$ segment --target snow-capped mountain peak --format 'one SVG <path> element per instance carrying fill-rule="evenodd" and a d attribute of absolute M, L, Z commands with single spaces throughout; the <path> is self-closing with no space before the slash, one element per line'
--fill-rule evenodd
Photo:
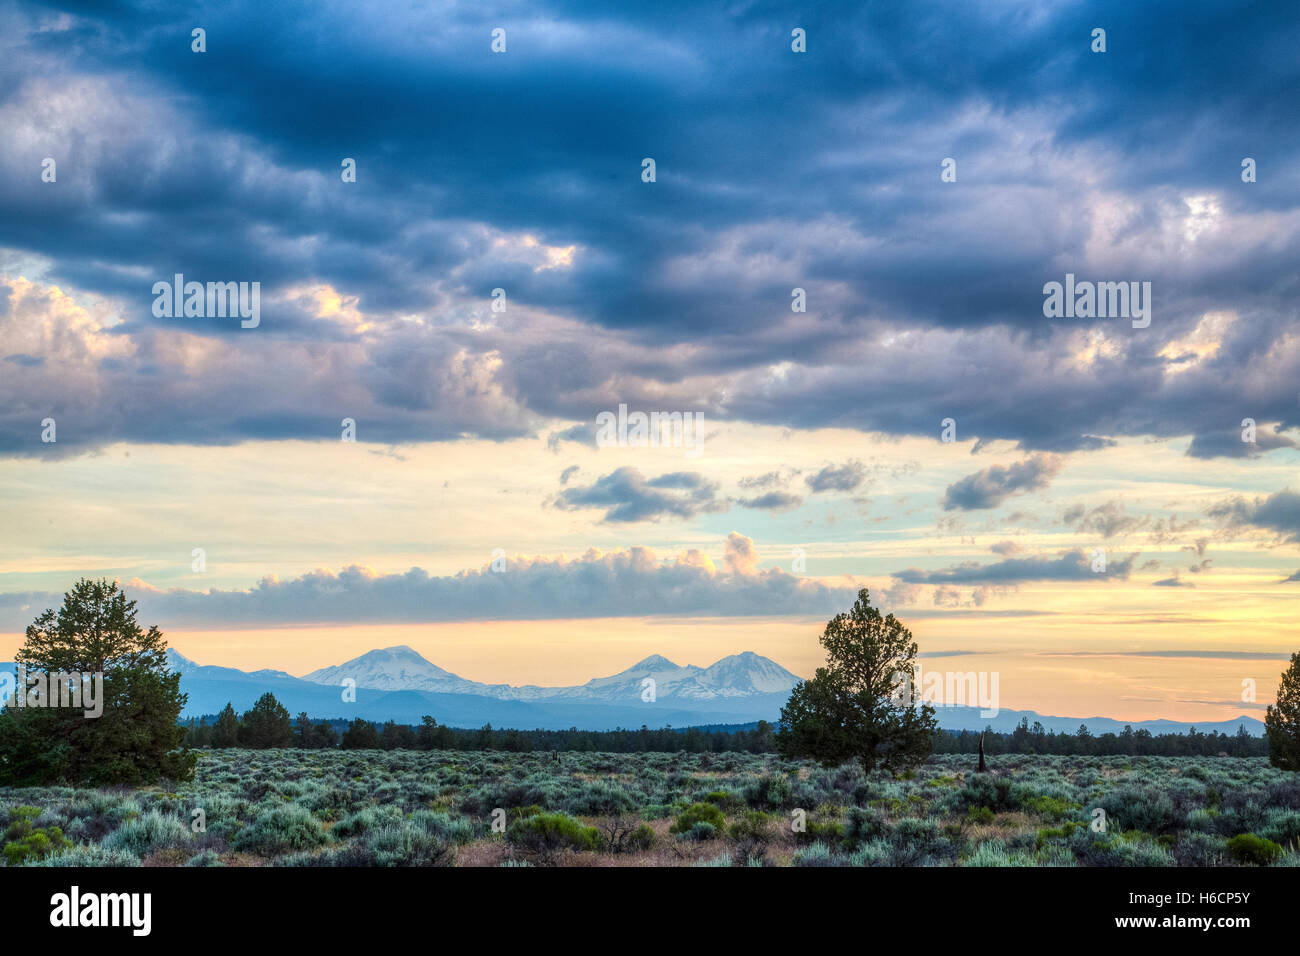
<path fill-rule="evenodd" d="M 387 691 L 410 690 L 468 694 L 518 701 L 562 700 L 604 702 L 642 702 L 647 679 L 654 680 L 655 700 L 676 699 L 696 701 L 739 698 L 787 692 L 799 679 L 776 663 L 750 651 L 724 658 L 707 668 L 691 665 L 679 665 L 661 655 L 654 654 L 611 676 L 595 678 L 577 686 L 554 687 L 489 684 L 466 680 L 435 665 L 405 645 L 373 650 L 343 664 L 314 671 L 302 679 L 318 684 L 338 684 L 350 677 L 358 687 Z"/>
<path fill-rule="evenodd" d="M 303 680 L 325 684 L 341 684 L 344 679 L 351 679 L 360 687 L 390 691 L 395 690 L 425 690 L 448 693 L 475 693 L 474 688 L 489 686 L 466 680 L 433 664 L 409 646 L 398 645 L 385 648 L 372 650 L 340 665 L 319 669 L 304 676 Z"/>
<path fill-rule="evenodd" d="M 624 673 L 630 673 L 635 671 L 652 670 L 676 669 L 680 666 L 658 654 L 649 656 L 628 668 Z"/>
<path fill-rule="evenodd" d="M 188 659 L 173 647 L 168 647 L 165 653 L 168 668 L 171 672 L 185 674 L 194 672 L 200 666 L 193 661 Z"/>

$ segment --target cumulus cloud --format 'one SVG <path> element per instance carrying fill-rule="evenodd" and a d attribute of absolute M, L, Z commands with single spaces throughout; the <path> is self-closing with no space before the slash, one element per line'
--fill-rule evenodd
<path fill-rule="evenodd" d="M 933 570 L 909 569 L 893 573 L 894 578 L 901 582 L 913 584 L 956 585 L 977 584 L 995 585 L 1037 581 L 1099 581 L 1128 579 L 1136 553 L 1120 560 L 1109 561 L 1105 573 L 1093 572 L 1091 558 L 1081 550 L 1065 551 L 1055 558 L 1043 556 L 1024 558 L 1013 558 L 989 564 L 966 562 L 944 569 Z"/>
<path fill-rule="evenodd" d="M 866 478 L 866 469 L 863 463 L 856 459 L 851 459 L 841 465 L 828 465 L 806 477 L 806 483 L 813 493 L 832 491 L 849 492 L 859 487 Z"/>
<path fill-rule="evenodd" d="M 782 491 L 772 491 L 761 494 L 737 499 L 738 503 L 743 507 L 777 513 L 792 510 L 800 506 L 803 500 L 801 496 Z"/>
<path fill-rule="evenodd" d="M 613 523 L 656 521 L 662 518 L 691 518 L 698 514 L 726 511 L 729 503 L 717 496 L 718 485 L 698 472 L 672 472 L 647 480 L 637 468 L 625 466 L 599 478 L 589 485 L 565 488 L 554 500 L 557 507 L 568 511 L 591 508 L 604 510 L 603 521 Z"/>
<path fill-rule="evenodd" d="M 871 5 L 810 11 L 802 26 L 819 39 L 818 70 L 783 56 L 768 21 L 700 3 L 666 20 L 634 6 L 591 12 L 556 0 L 529 5 L 506 70 L 480 52 L 496 14 L 476 8 L 385 7 L 380 16 L 303 0 L 260 7 L 203 3 L 195 11 L 131 2 L 67 7 L 55 27 L 44 4 L 21 0 L 4 8 L 0 43 L 13 80 L 0 88 L 0 235 L 24 263 L 41 262 L 47 284 L 105 303 L 114 337 L 6 336 L 0 409 L 65 402 L 76 420 L 59 452 L 127 439 L 185 443 L 284 437 L 330 439 L 326 419 L 358 418 L 358 441 L 388 444 L 541 433 L 553 421 L 586 421 L 619 402 L 706 411 L 710 419 L 927 436 L 955 408 L 966 440 L 1009 440 L 1032 452 L 1097 449 L 1124 435 L 1195 436 L 1189 454 L 1240 453 L 1202 429 L 1251 396 L 1241 415 L 1294 426 L 1300 339 L 1293 334 L 1294 252 L 1300 230 L 1294 183 L 1236 190 L 1214 176 L 1224 141 L 1257 143 L 1277 156 L 1300 150 L 1289 94 L 1299 27 L 1282 4 L 1236 19 L 1169 0 L 1100 3 L 1095 12 L 1119 36 L 1161 36 L 1158 60 L 1109 58 L 1103 75 L 1085 44 L 1061 47 L 1077 16 L 1068 4 L 1009 19 L 996 6 L 920 0 L 908 18 Z M 1159 293 L 1158 320 L 1139 337 L 1104 322 L 1045 322 L 1040 289 L 1067 258 L 1080 276 L 1149 276 Z M 262 281 L 264 320 L 256 335 L 151 317 L 148 285 L 180 268 L 198 279 Z M 917 173 L 951 151 L 985 187 L 956 205 L 914 188 Z M 44 455 L 25 414 L 0 412 L 0 454 Z M 206 71 L 174 52 L 195 21 L 241 42 L 209 50 Z M 801 149 L 755 148 L 751 130 L 778 127 L 791 115 L 806 117 Z M 664 188 L 632 190 L 644 141 L 660 144 Z M 342 185 L 335 162 L 361 143 L 383 143 L 359 159 L 358 183 Z M 481 128 L 487 114 L 531 148 L 504 152 Z M 30 174 L 49 149 L 61 156 L 57 189 Z M 30 377 L 55 365 L 68 370 L 66 394 Z M 801 277 L 813 307 L 789 311 L 790 276 Z M 1058 53 L 1029 83 L 1006 63 L 1040 64 L 1045 48 Z M 961 49 L 942 78 L 933 71 L 934 49 Z M 1285 453 L 1287 440 L 1267 434 L 1255 450 Z M 488 293 L 508 289 L 509 310 L 492 313 Z M 113 395 L 115 414 L 95 408 L 91 395 Z M 580 430 L 561 429 L 554 441 L 585 440 Z"/>
<path fill-rule="evenodd" d="M 1300 494 L 1285 488 L 1264 498 L 1257 497 L 1249 500 L 1241 496 L 1236 496 L 1209 509 L 1208 514 L 1231 527 L 1247 526 L 1271 532 L 1286 542 L 1300 542 Z"/>
<path fill-rule="evenodd" d="M 1234 458 L 1257 458 L 1269 451 L 1280 448 L 1300 448 L 1300 444 L 1289 436 L 1280 433 L 1276 428 L 1269 430 L 1263 426 L 1257 426 L 1254 442 L 1242 441 L 1242 428 L 1229 427 L 1213 430 L 1201 430 L 1194 435 L 1186 453 L 1189 457 L 1207 459 L 1219 457 Z"/>
<path fill-rule="evenodd" d="M 360 566 L 310 572 L 289 580 L 267 577 L 248 589 L 162 590 L 134 580 L 125 589 L 139 602 L 141 620 L 167 629 L 174 626 L 216 627 L 353 622 L 422 622 L 660 616 L 832 615 L 854 602 L 855 587 L 831 586 L 775 568 L 758 571 L 760 557 L 751 539 L 733 532 L 726 540 L 721 570 L 699 551 L 687 551 L 673 560 L 660 560 L 651 549 L 637 547 L 603 554 L 593 549 L 577 559 L 510 557 L 503 571 L 493 571 L 490 565 L 449 576 L 432 576 L 418 567 L 403 573 L 379 574 Z M 46 607 L 57 607 L 62 597 L 53 593 L 0 594 L 0 629 L 19 632 Z"/>
<path fill-rule="evenodd" d="M 1037 455 L 1006 467 L 995 465 L 963 478 L 947 488 L 943 501 L 943 509 L 948 510 L 960 509 L 965 510 L 990 509 L 998 506 L 1010 496 L 1044 488 L 1063 466 L 1060 457 L 1051 455 Z"/>

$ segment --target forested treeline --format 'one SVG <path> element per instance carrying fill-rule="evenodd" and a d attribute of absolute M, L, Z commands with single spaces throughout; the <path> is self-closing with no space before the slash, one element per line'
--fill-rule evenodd
<path fill-rule="evenodd" d="M 1047 732 L 1039 722 L 1030 727 L 1027 718 L 1011 733 L 984 732 L 984 748 L 987 755 L 1018 753 L 1080 755 L 1216 756 L 1222 754 L 1233 756 L 1268 756 L 1269 748 L 1267 738 L 1251 736 L 1240 724 L 1235 734 L 1199 733 L 1193 726 L 1187 734 L 1154 734 L 1144 729 L 1134 730 L 1128 725 L 1119 733 L 1092 734 L 1083 723 L 1074 734 Z M 933 752 L 939 754 L 964 753 L 978 753 L 981 733 L 968 731 L 954 732 L 940 730 L 933 738 Z"/>
<path fill-rule="evenodd" d="M 185 725 L 185 745 L 194 748 L 267 747 L 497 751 L 517 752 L 552 751 L 627 753 L 636 752 L 774 752 L 777 726 L 762 720 L 753 726 L 621 729 L 610 731 L 493 729 L 490 725 L 476 729 L 454 728 L 440 725 L 429 715 L 416 727 L 391 721 L 382 724 L 361 719 L 314 721 L 303 712 L 295 719 L 268 693 L 241 716 L 229 705 L 218 715 L 192 720 Z M 1026 719 L 1011 733 L 984 732 L 985 754 L 1026 753 L 1076 755 L 1230 756 L 1264 756 L 1269 752 L 1266 738 L 1250 736 L 1242 726 L 1232 735 L 1218 733 L 1156 734 L 1126 727 L 1123 732 L 1094 735 L 1083 724 L 1075 734 L 1049 732 Z M 939 730 L 933 737 L 934 754 L 977 753 L 981 734 Z"/>
<path fill-rule="evenodd" d="M 477 730 L 439 725 L 432 716 L 425 716 L 420 725 L 413 726 L 390 721 L 382 724 L 362 719 L 315 721 L 302 712 L 294 722 L 283 708 L 269 733 L 264 715 L 269 707 L 262 702 L 240 718 L 229 704 L 221 714 L 187 722 L 185 744 L 191 748 L 268 747 L 375 749 L 538 751 L 613 752 L 772 752 L 775 727 L 764 720 L 752 728 L 719 729 L 694 727 L 678 730 L 672 728 L 602 731 L 493 729 L 490 724 Z"/>

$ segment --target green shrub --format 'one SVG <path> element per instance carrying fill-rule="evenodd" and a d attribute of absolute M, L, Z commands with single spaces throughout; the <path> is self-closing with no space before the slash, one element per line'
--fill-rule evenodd
<path fill-rule="evenodd" d="M 627 839 L 627 847 L 631 850 L 647 850 L 653 847 L 657 838 L 655 831 L 647 824 L 643 823 L 632 832 Z"/>
<path fill-rule="evenodd" d="M 178 817 L 161 814 L 153 809 L 139 817 L 128 820 L 117 830 L 105 837 L 101 845 L 110 850 L 121 849 L 143 858 L 158 850 L 187 846 L 191 840 L 190 830 Z"/>
<path fill-rule="evenodd" d="M 12 823 L 5 833 L 6 842 L 2 851 L 7 866 L 18 866 L 30 861 L 41 860 L 71 846 L 71 841 L 67 840 L 60 828 L 56 826 L 45 828 L 33 828 L 29 820 Z"/>
<path fill-rule="evenodd" d="M 422 827 L 401 823 L 385 825 L 369 834 L 363 839 L 363 847 L 369 858 L 371 865 L 387 867 L 424 867 L 448 865 L 453 859 L 452 846 Z"/>
<path fill-rule="evenodd" d="M 957 794 L 960 805 L 967 807 L 986 807 L 995 812 L 1001 812 L 1019 809 L 1019 803 L 1013 791 L 1011 782 L 1003 778 L 994 778 L 987 774 L 975 774 L 967 779 L 963 787 Z"/>
<path fill-rule="evenodd" d="M 894 834 L 897 839 L 908 844 L 922 848 L 927 848 L 935 844 L 940 838 L 940 833 L 938 821 L 927 818 L 906 818 L 898 822 L 894 830 Z"/>
<path fill-rule="evenodd" d="M 401 822 L 402 814 L 400 807 L 390 805 L 385 807 L 368 806 L 344 817 L 336 823 L 330 832 L 335 838 L 357 837 L 386 825 Z"/>
<path fill-rule="evenodd" d="M 757 809 L 780 809 L 790 805 L 794 793 L 789 777 L 774 774 L 761 776 L 746 787 L 744 793 L 745 804 Z"/>
<path fill-rule="evenodd" d="M 1226 848 L 1229 854 L 1238 864 L 1266 866 L 1274 862 L 1281 856 L 1282 848 L 1276 843 L 1251 833 L 1244 833 L 1226 840 Z"/>
<path fill-rule="evenodd" d="M 1056 827 L 1052 828 L 1043 828 L 1038 830 L 1035 841 L 1036 848 L 1042 848 L 1050 839 L 1069 839 L 1077 828 L 1085 826 L 1082 821 L 1067 821 Z"/>
<path fill-rule="evenodd" d="M 569 848 L 579 850 L 597 850 L 601 842 L 600 831 L 562 813 L 537 813 L 529 816 L 510 825 L 506 833 L 507 841 L 527 852 L 544 853 Z"/>
<path fill-rule="evenodd" d="M 253 822 L 237 833 L 233 841 L 234 848 L 269 856 L 291 851 L 301 851 L 315 849 L 327 843 L 329 838 L 322 828 L 320 822 L 305 808 L 295 803 L 288 803 L 260 813 Z"/>
<path fill-rule="evenodd" d="M 1059 820 L 1074 810 L 1080 809 L 1080 805 L 1061 798 L 1044 795 L 1040 795 L 1024 801 L 1023 805 L 1026 810 L 1053 820 Z"/>
<path fill-rule="evenodd" d="M 82 845 L 72 847 L 63 852 L 35 861 L 29 861 L 26 866 L 83 868 L 88 867 L 138 867 L 142 865 L 139 858 L 125 850 L 115 850 L 93 845 Z"/>
<path fill-rule="evenodd" d="M 1215 835 L 1202 832 L 1185 832 L 1173 849 L 1173 854 L 1179 866 L 1188 866 L 1205 867 L 1221 865 L 1226 849 L 1225 840 Z"/>
<path fill-rule="evenodd" d="M 725 818 L 723 812 L 716 806 L 706 803 L 695 803 L 690 806 L 679 815 L 677 820 L 670 828 L 670 832 L 677 833 L 685 833 L 691 830 L 694 825 L 701 822 L 707 823 L 716 830 L 721 830 L 725 825 Z"/>
<path fill-rule="evenodd" d="M 843 827 L 844 840 L 852 846 L 856 846 L 881 836 L 886 832 L 885 820 L 879 812 L 858 807 L 850 807 L 845 817 Z"/>
<path fill-rule="evenodd" d="M 1170 795 L 1159 787 L 1126 787 L 1102 797 L 1100 804 L 1105 811 L 1110 825 L 1126 829 L 1133 829 L 1155 834 L 1179 828 L 1183 822 L 1183 816 L 1176 808 Z"/>
<path fill-rule="evenodd" d="M 209 849 L 204 849 L 187 860 L 184 866 L 193 868 L 222 867 L 226 865 L 221 862 L 217 853 L 213 850 Z"/>
<path fill-rule="evenodd" d="M 454 818 L 445 813 L 423 810 L 411 814 L 410 821 L 412 825 L 422 826 L 426 831 L 446 843 L 455 844 L 464 844 L 473 840 L 475 835 L 473 823 L 468 820 Z"/>
<path fill-rule="evenodd" d="M 679 834 L 680 838 L 693 841 L 705 841 L 714 839 L 719 836 L 719 828 L 708 822 L 698 821 Z"/>
<path fill-rule="evenodd" d="M 813 821 L 807 821 L 804 830 L 795 832 L 796 839 L 805 842 L 826 842 L 830 844 L 837 844 L 843 841 L 844 829 L 843 824 L 838 821 L 829 822 Z"/>
<path fill-rule="evenodd" d="M 842 865 L 840 860 L 829 846 L 821 842 L 815 842 L 796 852 L 792 860 L 792 865 L 798 867 L 830 867 Z"/>
<path fill-rule="evenodd" d="M 965 862 L 965 866 L 978 867 L 1007 867 L 1030 866 L 1036 865 L 1035 861 L 1021 854 L 1010 852 L 1002 841 L 992 840 L 979 845 L 969 859 Z"/>
<path fill-rule="evenodd" d="M 733 839 L 766 842 L 770 837 L 769 829 L 770 817 L 761 811 L 748 811 L 738 820 L 732 823 L 729 832 Z"/>
<path fill-rule="evenodd" d="M 726 790 L 716 790 L 708 793 L 704 798 L 706 802 L 714 804 L 725 812 L 733 812 L 745 806 L 745 801 L 742 795 Z"/>
<path fill-rule="evenodd" d="M 1300 812 L 1290 811 L 1273 811 L 1261 831 L 1260 835 L 1280 845 L 1300 846 Z"/>

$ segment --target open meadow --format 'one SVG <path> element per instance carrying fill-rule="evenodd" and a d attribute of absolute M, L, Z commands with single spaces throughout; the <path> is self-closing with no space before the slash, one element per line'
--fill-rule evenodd
<path fill-rule="evenodd" d="M 898 778 L 848 765 L 832 769 L 766 754 L 592 753 L 518 753 L 451 751 L 229 750 L 203 751 L 192 783 L 138 789 L 0 788 L 5 865 L 104 866 L 1071 866 L 1300 865 L 1300 776 L 1271 768 L 1264 758 L 1000 756 L 985 774 L 976 774 L 970 756 L 936 756 Z"/>

